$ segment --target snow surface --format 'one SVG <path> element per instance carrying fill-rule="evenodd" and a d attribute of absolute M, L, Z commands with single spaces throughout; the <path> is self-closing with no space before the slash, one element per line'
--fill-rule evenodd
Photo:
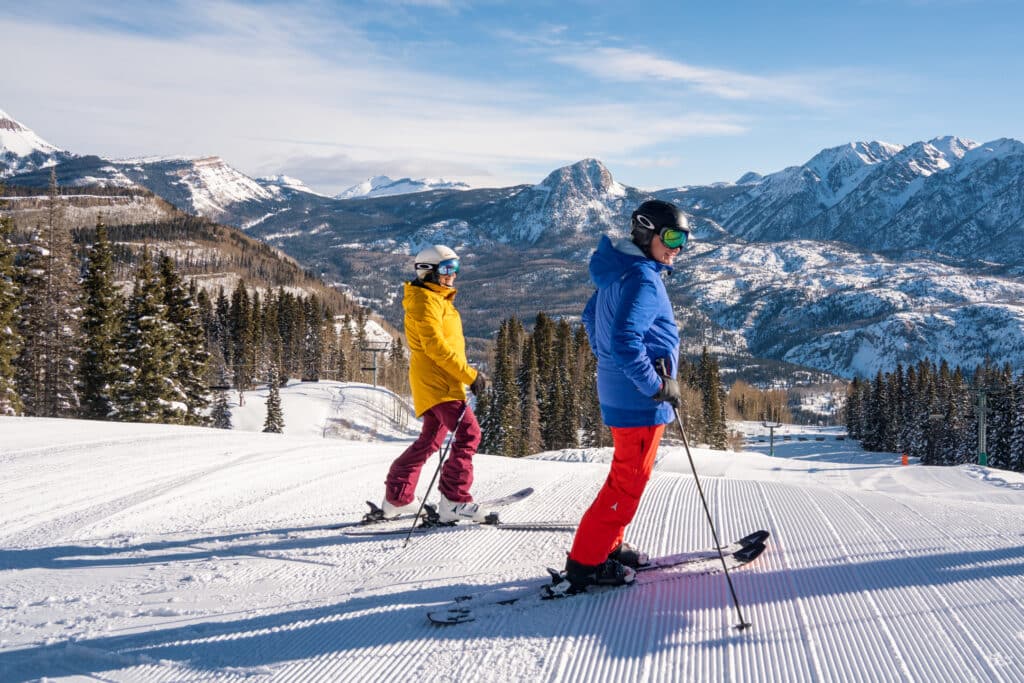
<path fill-rule="evenodd" d="M 895 454 L 866 454 L 835 430 L 787 427 L 777 431 L 771 458 L 766 430 L 755 423 L 742 424 L 750 450 L 735 454 L 694 448 L 694 458 L 720 534 L 729 540 L 761 527 L 772 532 L 767 551 L 755 564 L 731 574 L 744 614 L 754 627 L 740 633 L 723 575 L 685 577 L 525 608 L 508 607 L 489 619 L 450 627 L 431 626 L 424 612 L 469 590 L 537 584 L 547 565 L 559 566 L 572 537 L 568 532 L 461 528 L 416 536 L 406 548 L 399 538 L 349 538 L 327 527 L 362 515 L 365 500 L 380 501 L 386 468 L 417 430 L 390 393 L 370 387 L 325 382 L 284 387 L 285 435 L 258 434 L 266 390 L 247 393 L 245 407 L 233 407 L 237 431 L 29 418 L 0 419 L 0 680 L 210 681 L 546 680 L 597 681 L 1024 681 L 1024 544 L 1022 538 L 1023 476 L 987 468 L 900 466 Z M 519 459 L 477 455 L 474 494 L 482 499 L 530 485 L 538 490 L 529 500 L 502 511 L 504 520 L 577 521 L 607 474 L 608 449 L 581 449 Z M 677 443 L 666 443 L 627 539 L 658 555 L 707 546 L 711 542 L 687 459 Z M 420 493 L 433 473 L 436 457 L 425 468 Z"/>

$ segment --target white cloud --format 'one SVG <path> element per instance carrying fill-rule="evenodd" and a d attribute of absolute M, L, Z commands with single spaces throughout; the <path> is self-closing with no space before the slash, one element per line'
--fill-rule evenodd
<path fill-rule="evenodd" d="M 725 70 L 701 67 L 660 57 L 644 52 L 611 47 L 602 47 L 576 52 L 558 52 L 551 57 L 555 62 L 571 66 L 598 78 L 631 82 L 654 81 L 678 82 L 727 100 L 750 100 L 789 101 L 807 105 L 822 105 L 830 103 L 830 99 L 822 94 L 822 82 L 828 76 L 784 76 L 766 77 Z"/>
<path fill-rule="evenodd" d="M 8 62 L 1 105 L 54 144 L 77 152 L 119 157 L 156 154 L 218 155 L 247 173 L 262 174 L 319 168 L 323 184 L 304 178 L 308 185 L 329 193 L 361 180 L 374 163 L 386 162 L 400 168 L 417 168 L 428 162 L 443 167 L 428 175 L 456 175 L 443 168 L 476 170 L 481 177 L 465 179 L 478 183 L 496 177 L 534 183 L 521 169 L 548 167 L 588 157 L 625 157 L 648 146 L 690 136 L 733 135 L 746 131 L 746 122 L 734 116 L 654 109 L 635 103 L 617 105 L 567 104 L 543 87 L 447 76 L 404 62 L 380 50 L 362 31 L 324 13 L 279 6 L 243 6 L 233 3 L 187 2 L 177 8 L 194 13 L 163 37 L 113 29 L 97 21 L 74 25 L 0 18 Z"/>

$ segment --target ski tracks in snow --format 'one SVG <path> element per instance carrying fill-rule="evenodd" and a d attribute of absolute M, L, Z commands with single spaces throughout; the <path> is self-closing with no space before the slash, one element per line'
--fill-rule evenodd
<path fill-rule="evenodd" d="M 4 460 L 25 479 L 4 484 L 25 501 L 24 510 L 5 503 L 17 524 L 5 527 L 4 552 L 16 564 L 0 578 L 0 679 L 84 676 L 133 681 L 266 680 L 653 681 L 1024 680 L 1024 593 L 1019 506 L 1006 502 L 1020 493 L 1002 488 L 998 504 L 956 498 L 954 471 L 942 473 L 933 490 L 951 492 L 937 500 L 913 493 L 915 469 L 869 472 L 851 485 L 841 464 L 821 476 L 829 485 L 799 485 L 768 479 L 701 478 L 721 541 L 727 542 L 761 527 L 773 533 L 766 551 L 755 563 L 731 574 L 743 613 L 753 628 L 742 632 L 723 575 L 687 576 L 530 607 L 509 606 L 480 621 L 442 628 L 427 623 L 425 612 L 462 594 L 489 588 L 540 586 L 546 565 L 560 567 L 572 540 L 571 532 L 502 530 L 484 527 L 402 537 L 344 537 L 326 526 L 361 516 L 363 499 L 378 500 L 385 471 L 402 444 L 311 443 L 232 435 L 150 432 L 145 441 L 129 430 L 122 439 L 89 439 L 44 453 L 26 440 Z M 578 521 L 607 476 L 608 464 L 478 457 L 474 494 L 480 500 L 529 486 L 538 489 L 528 500 L 501 511 L 505 522 Z M 656 471 L 626 539 L 658 556 L 712 545 L 711 535 L 687 463 L 676 459 L 670 471 Z M 31 492 L 67 492 L 69 504 L 48 507 L 32 502 Z M 142 447 L 157 449 L 150 462 L 131 457 Z M 425 467 L 421 494 L 437 459 Z"/>

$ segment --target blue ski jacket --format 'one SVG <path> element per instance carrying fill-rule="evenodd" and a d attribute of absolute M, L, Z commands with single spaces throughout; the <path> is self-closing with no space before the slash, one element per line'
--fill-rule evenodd
<path fill-rule="evenodd" d="M 597 363 L 597 385 L 603 420 L 609 427 L 634 427 L 666 424 L 675 418 L 670 404 L 652 398 L 662 386 L 654 364 L 659 357 L 667 359 L 670 375 L 676 377 L 679 346 L 679 332 L 660 272 L 672 269 L 649 258 L 630 240 L 620 240 L 615 246 L 607 236 L 602 237 L 589 263 L 590 275 L 597 288 L 587 304 L 582 317 Z"/>

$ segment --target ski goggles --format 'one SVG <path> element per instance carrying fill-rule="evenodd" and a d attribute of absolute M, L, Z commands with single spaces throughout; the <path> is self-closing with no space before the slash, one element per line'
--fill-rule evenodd
<path fill-rule="evenodd" d="M 670 249 L 675 249 L 683 246 L 688 242 L 689 231 L 677 228 L 667 227 L 663 227 L 656 232 L 665 246 Z"/>
<path fill-rule="evenodd" d="M 457 274 L 460 268 L 460 262 L 458 258 L 451 258 L 440 261 L 437 265 L 436 272 L 440 275 L 447 276 Z"/>

